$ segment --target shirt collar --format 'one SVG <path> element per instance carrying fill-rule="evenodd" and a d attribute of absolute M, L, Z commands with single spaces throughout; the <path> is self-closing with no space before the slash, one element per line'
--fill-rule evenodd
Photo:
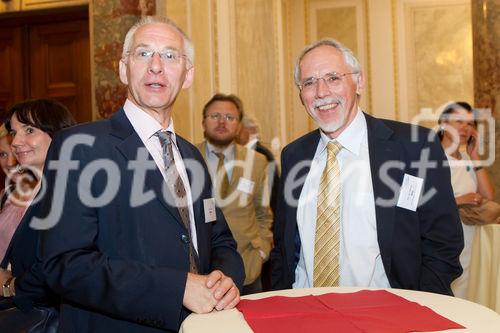
<path fill-rule="evenodd" d="M 361 148 L 362 143 L 367 131 L 366 119 L 363 113 L 358 106 L 357 114 L 353 120 L 336 139 L 342 146 L 344 148 L 354 154 L 359 156 Z M 321 155 L 326 148 L 327 143 L 334 140 L 330 138 L 321 130 L 320 131 L 321 138 L 319 144 L 319 151 Z"/>
<path fill-rule="evenodd" d="M 171 118 L 168 126 L 166 129 L 163 129 L 160 123 L 155 119 L 147 113 L 145 112 L 128 99 L 127 99 L 125 103 L 123 108 L 126 115 L 129 120 L 137 133 L 143 142 L 146 142 L 160 130 L 168 131 L 172 133 L 171 138 L 176 146 L 176 138 L 173 121 L 173 118 Z"/>
<path fill-rule="evenodd" d="M 233 142 L 221 152 L 225 157 L 225 160 L 234 160 L 235 152 L 235 143 Z M 218 149 L 207 140 L 206 142 L 207 148 L 207 156 L 211 155 L 215 157 L 217 157 L 214 152 L 218 151 Z"/>

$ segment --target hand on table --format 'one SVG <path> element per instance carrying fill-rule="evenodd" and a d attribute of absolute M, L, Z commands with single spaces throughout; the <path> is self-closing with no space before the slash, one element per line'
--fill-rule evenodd
<path fill-rule="evenodd" d="M 195 313 L 206 313 L 211 312 L 217 303 L 217 301 L 213 294 L 213 291 L 207 287 L 207 276 L 188 273 L 184 294 L 183 301 L 183 305 L 188 309 Z"/>
<path fill-rule="evenodd" d="M 213 294 L 216 300 L 218 301 L 215 307 L 216 310 L 224 310 L 234 308 L 238 303 L 240 299 L 240 294 L 239 290 L 230 277 L 226 276 L 220 270 L 216 270 L 207 275 L 207 281 L 206 285 L 209 289 L 213 290 Z"/>
<path fill-rule="evenodd" d="M 238 303 L 240 294 L 238 289 L 230 277 L 225 276 L 221 271 L 217 270 L 207 275 L 199 275 L 188 273 L 183 301 L 183 305 L 194 313 L 206 313 L 211 312 L 214 308 L 217 310 L 231 309 Z"/>

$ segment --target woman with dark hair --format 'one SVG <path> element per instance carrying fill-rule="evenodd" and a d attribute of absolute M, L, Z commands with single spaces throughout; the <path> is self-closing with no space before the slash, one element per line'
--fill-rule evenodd
<path fill-rule="evenodd" d="M 479 154 L 480 137 L 476 129 L 477 123 L 472 107 L 467 102 L 455 102 L 447 105 L 441 114 L 438 122 L 440 127 L 438 134 L 450 165 L 452 185 L 457 206 L 466 205 L 479 205 L 485 199 L 490 200 L 494 199 L 494 188 L 486 170 L 479 163 L 481 158 Z M 451 284 L 455 296 L 465 298 L 467 293 L 467 287 L 469 276 L 469 268 L 472 245 L 476 226 L 462 224 L 464 233 L 464 249 L 460 257 L 460 261 L 463 268 L 463 274 Z"/>
<path fill-rule="evenodd" d="M 5 126 L 12 139 L 11 145 L 12 151 L 20 166 L 19 170 L 24 170 L 23 175 L 31 175 L 27 178 L 32 181 L 31 191 L 27 191 L 25 186 L 18 186 L 24 182 L 16 181 L 16 190 L 11 193 L 6 200 L 25 205 L 21 216 L 25 216 L 31 202 L 40 188 L 41 177 L 47 152 L 53 136 L 59 130 L 77 124 L 67 108 L 58 102 L 46 99 L 33 99 L 17 103 L 7 111 Z M 0 275 L 0 285 L 4 299 L 9 298 L 22 310 L 29 311 L 37 302 L 42 300 L 30 296 L 24 289 L 29 290 L 34 282 L 39 280 L 33 267 L 36 261 L 37 231 L 29 227 L 29 222 L 21 217 L 17 227 L 11 238 L 1 262 Z M 25 200 L 17 200 L 21 197 Z"/>

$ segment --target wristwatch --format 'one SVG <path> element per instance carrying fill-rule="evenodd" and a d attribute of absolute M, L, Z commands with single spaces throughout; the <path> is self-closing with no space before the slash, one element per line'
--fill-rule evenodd
<path fill-rule="evenodd" d="M 15 277 L 11 277 L 6 280 L 7 281 L 3 284 L 2 288 L 3 296 L 6 297 L 11 297 L 15 295 L 15 293 L 11 291 L 10 286 L 11 283 L 14 278 Z"/>

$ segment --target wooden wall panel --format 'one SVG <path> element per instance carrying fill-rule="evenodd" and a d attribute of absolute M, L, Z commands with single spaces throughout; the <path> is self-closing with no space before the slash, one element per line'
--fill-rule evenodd
<path fill-rule="evenodd" d="M 273 139 L 278 138 L 282 146 L 316 127 L 302 106 L 293 79 L 293 67 L 299 53 L 305 45 L 325 36 L 337 37 L 356 53 L 364 69 L 366 81 L 366 89 L 362 96 L 361 105 L 364 110 L 379 117 L 406 121 L 410 120 L 415 108 L 411 106 L 412 96 L 420 96 L 421 100 L 441 100 L 443 96 L 434 94 L 445 90 L 429 87 L 430 83 L 441 84 L 434 74 L 444 75 L 448 87 L 450 78 L 463 68 L 447 66 L 444 74 L 426 65 L 432 60 L 449 58 L 439 56 L 438 48 L 439 38 L 450 43 L 457 38 L 446 35 L 467 30 L 471 20 L 464 15 L 464 8 L 469 8 L 471 0 L 245 0 L 187 0 L 183 1 L 167 1 L 166 14 L 178 22 L 193 38 L 197 55 L 195 87 L 186 95 L 181 95 L 179 102 L 182 107 L 175 117 L 183 117 L 178 123 L 186 133 L 198 142 L 201 136 L 198 118 L 202 104 L 215 92 L 236 93 L 243 99 L 247 112 L 254 113 L 261 124 L 263 142 L 270 146 Z M 461 48 L 462 60 L 470 62 L 470 49 Z M 464 90 L 459 95 L 467 99 L 470 83 L 459 84 Z M 417 24 L 408 39 L 408 24 Z M 417 76 L 409 77 L 408 69 L 414 70 Z M 414 61 L 428 56 L 427 63 Z M 428 20 L 428 9 L 434 16 L 434 20 Z M 194 113 L 187 117 L 185 111 Z M 411 17 L 405 8 L 410 8 Z M 456 11 L 456 4 L 462 9 Z M 412 86 L 411 82 L 421 82 Z M 462 78 L 458 82 L 468 81 Z M 458 90 L 451 85 L 451 90 Z"/>
<path fill-rule="evenodd" d="M 399 0 L 394 7 L 397 24 L 397 58 L 400 120 L 411 122 L 419 122 L 424 121 L 421 115 L 424 108 L 439 113 L 438 107 L 451 100 L 463 100 L 471 102 L 473 98 L 471 8 L 469 0 Z M 436 124 L 435 119 L 427 119 L 424 125 Z M 434 118 L 439 115 L 431 116 L 424 116 L 428 118 Z"/>
<path fill-rule="evenodd" d="M 16 101 L 22 99 L 24 95 L 23 90 L 22 51 L 23 47 L 22 42 L 22 28 L 5 29 L 0 29 L 0 68 L 3 68 L 0 71 L 0 124 L 2 121 L 6 109 Z"/>
<path fill-rule="evenodd" d="M 275 21 L 277 15 L 274 10 L 273 1 L 263 0 L 256 0 L 251 2 L 244 0 L 235 0 L 236 42 L 236 64 L 237 86 L 237 93 L 243 101 L 246 112 L 251 113 L 263 124 L 276 124 L 278 120 L 280 97 L 278 82 L 279 78 L 277 53 Z M 279 129 L 274 126 L 264 126 L 261 131 L 262 137 L 267 141 L 276 135 L 275 131 Z"/>

